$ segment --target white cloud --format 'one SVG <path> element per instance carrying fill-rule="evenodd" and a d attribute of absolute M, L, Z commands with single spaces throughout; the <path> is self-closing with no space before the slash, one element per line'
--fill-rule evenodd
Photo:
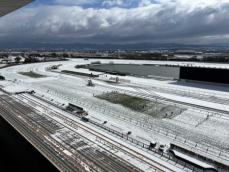
<path fill-rule="evenodd" d="M 221 38 L 222 42 L 228 41 L 229 27 L 229 0 L 198 0 L 194 1 L 188 0 L 143 0 L 139 1 L 138 7 L 132 8 L 117 7 L 122 5 L 128 1 L 118 0 L 112 0 L 106 1 L 108 8 L 99 7 L 83 8 L 76 4 L 89 3 L 89 0 L 78 0 L 74 1 L 74 6 L 59 5 L 64 1 L 55 0 L 58 5 L 42 5 L 35 7 L 27 8 L 0 19 L 0 40 L 14 40 L 48 42 L 64 42 L 111 43 L 115 42 L 119 43 L 132 42 L 180 42 L 184 43 L 209 42 L 219 41 Z M 74 0 L 66 0 L 64 4 L 71 4 Z"/>
<path fill-rule="evenodd" d="M 106 0 L 108 1 L 103 1 L 102 4 L 104 6 L 120 6 L 124 5 L 124 1 L 122 0 Z"/>
<path fill-rule="evenodd" d="M 55 5 L 56 4 L 63 5 L 78 5 L 91 4 L 95 2 L 97 0 L 54 0 Z"/>

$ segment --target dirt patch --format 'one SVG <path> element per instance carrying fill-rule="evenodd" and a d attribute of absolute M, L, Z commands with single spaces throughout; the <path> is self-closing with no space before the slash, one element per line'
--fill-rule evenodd
<path fill-rule="evenodd" d="M 47 77 L 45 75 L 41 75 L 36 73 L 32 71 L 28 72 L 20 72 L 19 74 L 27 76 L 34 78 L 42 78 Z"/>
<path fill-rule="evenodd" d="M 165 104 L 155 101 L 149 100 L 142 98 L 128 95 L 119 93 L 117 92 L 108 92 L 110 93 L 106 93 L 99 95 L 96 96 L 97 98 L 105 100 L 115 104 L 119 104 L 132 110 L 143 113 L 147 114 L 155 118 L 173 118 L 181 113 L 186 110 L 175 106 Z"/>

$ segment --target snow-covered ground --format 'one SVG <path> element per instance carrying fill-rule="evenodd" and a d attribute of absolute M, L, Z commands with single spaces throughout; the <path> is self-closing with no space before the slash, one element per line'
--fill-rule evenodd
<path fill-rule="evenodd" d="M 172 142 L 178 142 L 190 147 L 195 148 L 193 145 L 198 145 L 196 149 L 202 148 L 207 157 L 208 152 L 203 149 L 207 147 L 213 151 L 222 151 L 226 153 L 221 155 L 229 155 L 229 89 L 229 88 L 221 86 L 214 86 L 195 83 L 178 83 L 174 81 L 162 81 L 151 79 L 132 77 L 134 76 L 119 76 L 126 81 L 119 84 L 112 84 L 99 79 L 91 81 L 96 85 L 93 87 L 87 87 L 88 77 L 74 76 L 59 73 L 62 70 L 68 70 L 86 73 L 91 73 L 91 71 L 84 69 L 76 69 L 75 65 L 86 64 L 99 60 L 96 59 L 86 61 L 82 59 L 72 59 L 68 61 L 41 63 L 22 65 L 0 69 L 0 74 L 6 77 L 6 81 L 0 81 L 0 85 L 7 91 L 11 93 L 26 90 L 34 90 L 38 95 L 57 103 L 62 104 L 73 103 L 84 108 L 89 114 L 89 118 L 101 123 L 107 120 L 106 126 L 123 133 L 131 132 L 132 137 L 145 142 L 157 142 L 168 145 Z M 228 111 L 228 113 L 223 114 L 187 106 L 184 106 L 186 110 L 172 119 L 156 119 L 146 114 L 135 112 L 120 105 L 110 103 L 99 99 L 93 96 L 106 92 L 117 91 L 145 95 L 145 96 L 154 95 L 162 97 L 221 110 Z M 169 62 L 138 61 L 123 60 L 100 60 L 103 63 L 109 63 L 109 62 L 130 64 L 128 63 L 141 64 L 166 64 Z M 33 78 L 19 74 L 19 72 L 29 72 L 29 70 L 47 77 L 41 78 Z M 186 65 L 198 65 L 211 67 L 213 64 L 198 64 L 178 62 L 171 62 L 171 64 Z M 56 72 L 47 70 L 50 66 L 62 64 Z M 229 68 L 229 65 L 215 64 L 219 68 Z M 100 72 L 93 72 L 93 74 L 103 74 Z M 174 106 L 180 106 L 178 103 Z"/>

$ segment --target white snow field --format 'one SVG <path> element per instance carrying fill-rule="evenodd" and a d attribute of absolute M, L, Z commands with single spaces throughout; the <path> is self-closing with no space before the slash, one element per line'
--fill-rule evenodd
<path fill-rule="evenodd" d="M 229 166 L 229 87 L 223 86 L 208 85 L 197 83 L 179 84 L 172 84 L 176 81 L 150 79 L 131 76 L 118 76 L 124 81 L 117 84 L 104 81 L 102 77 L 103 72 L 92 72 L 94 74 L 102 75 L 97 78 L 93 78 L 92 81 L 95 85 L 94 87 L 87 87 L 89 77 L 78 75 L 72 75 L 61 73 L 61 69 L 90 74 L 91 72 L 87 69 L 75 68 L 76 65 L 87 64 L 99 60 L 69 59 L 69 61 L 27 64 L 0 69 L 0 74 L 6 77 L 6 81 L 0 81 L 1 88 L 6 91 L 12 94 L 17 92 L 34 90 L 36 96 L 41 98 L 54 104 L 63 107 L 70 103 L 84 108 L 88 113 L 88 118 L 105 125 L 105 126 L 121 133 L 127 133 L 131 130 L 131 137 L 146 144 L 153 142 L 169 147 L 170 143 L 178 144 L 185 148 L 202 156 L 208 157 L 218 162 Z M 139 97 L 177 107 L 184 109 L 184 111 L 172 118 L 155 118 L 146 114 L 134 111 L 128 108 L 118 104 L 114 104 L 104 100 L 96 98 L 95 96 L 112 91 L 117 91 L 117 92 Z M 181 164 L 173 162 L 149 151 L 139 147 L 105 131 L 100 131 L 106 133 L 108 137 L 112 137 L 126 145 L 132 147 L 136 147 L 135 150 L 143 153 L 158 161 L 162 161 L 164 165 L 174 166 L 175 169 L 181 171 L 193 171 L 188 167 L 183 167 Z M 214 64 L 173 62 L 117 60 L 103 60 L 99 59 L 102 63 L 143 64 L 165 64 L 203 66 L 222 68 L 229 68 L 229 65 L 221 64 Z M 31 72 L 46 76 L 41 78 L 34 78 L 20 74 L 20 72 Z M 54 140 L 62 137 L 65 130 L 61 130 L 53 135 Z M 61 65 L 57 70 L 48 70 L 52 65 Z M 115 154 L 125 159 L 129 159 L 121 152 Z M 17 98 L 26 103 L 26 99 L 16 95 Z M 147 165 L 142 164 L 143 171 L 147 171 Z M 71 156 L 71 152 L 65 150 L 66 155 Z M 225 171 L 225 169 L 218 167 L 218 171 Z M 78 120 L 77 117 L 71 116 L 72 120 Z M 213 162 L 208 166 L 216 166 Z M 207 166 L 205 162 L 198 162 Z M 132 158 L 133 163 L 138 161 Z M 97 131 L 101 129 L 94 126 Z M 109 74 L 108 77 L 116 77 Z M 93 136 L 88 135 L 89 140 Z"/>

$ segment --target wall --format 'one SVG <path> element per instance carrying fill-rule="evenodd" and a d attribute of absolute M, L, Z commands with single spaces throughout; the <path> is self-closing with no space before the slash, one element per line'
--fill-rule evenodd
<path fill-rule="evenodd" d="M 181 67 L 180 70 L 180 79 L 193 80 L 197 81 L 212 82 L 225 84 L 229 84 L 229 70 L 227 69 L 219 69 L 207 68 L 189 67 Z"/>

